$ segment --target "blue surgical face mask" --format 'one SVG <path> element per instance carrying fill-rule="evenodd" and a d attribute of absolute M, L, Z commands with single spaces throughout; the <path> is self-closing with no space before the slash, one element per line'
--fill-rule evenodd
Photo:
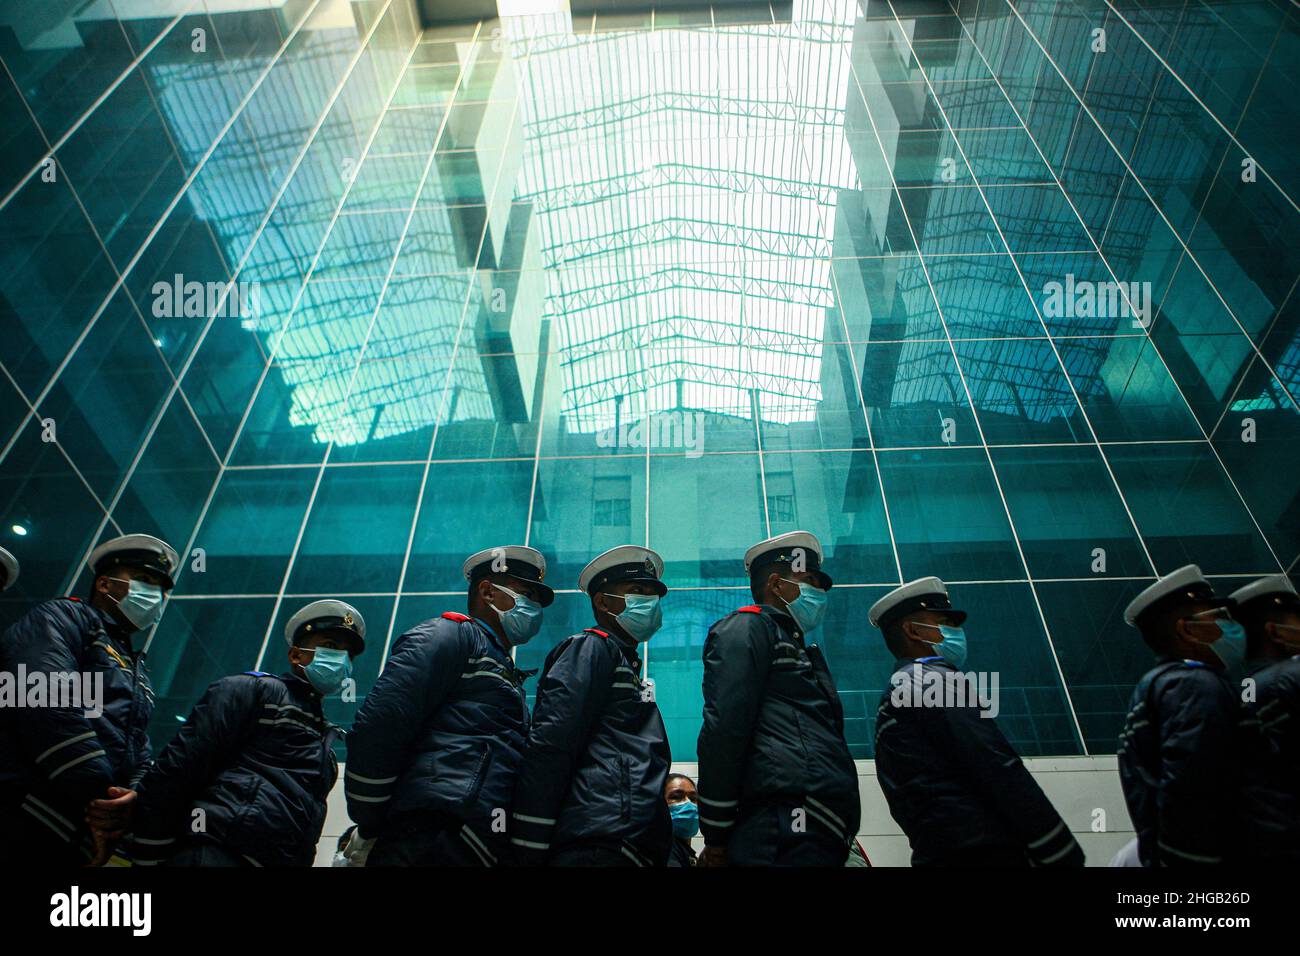
<path fill-rule="evenodd" d="M 689 799 L 669 806 L 674 837 L 684 840 L 689 840 L 699 832 L 699 815 L 697 805 Z"/>
<path fill-rule="evenodd" d="M 352 676 L 351 656 L 344 650 L 321 647 L 316 647 L 313 652 L 312 660 L 304 667 L 305 674 L 312 687 L 325 697 L 338 691 L 345 680 Z"/>
<path fill-rule="evenodd" d="M 151 626 L 158 620 L 162 610 L 163 593 L 161 587 L 138 580 L 111 578 L 109 580 L 128 584 L 128 594 L 120 600 L 115 599 L 124 615 L 136 628 L 142 630 Z"/>
<path fill-rule="evenodd" d="M 521 646 L 533 638 L 540 630 L 542 622 L 543 612 L 540 606 L 526 597 L 500 585 L 493 585 L 499 590 L 511 596 L 514 601 L 514 607 L 504 612 L 494 606 L 506 635 L 513 646 Z"/>
<path fill-rule="evenodd" d="M 937 642 L 926 642 L 932 644 L 939 655 L 946 661 L 959 670 L 964 668 L 967 657 L 967 646 L 965 633 L 963 628 L 943 625 L 935 625 L 917 621 L 913 622 L 921 626 L 934 628 L 940 631 L 941 640 Z"/>
<path fill-rule="evenodd" d="M 827 592 L 810 584 L 780 578 L 784 582 L 797 585 L 801 596 L 787 604 L 787 609 L 804 635 L 819 627 L 825 614 L 828 597 Z"/>
<path fill-rule="evenodd" d="M 1243 625 L 1232 619 L 1216 619 L 1214 622 L 1220 630 L 1220 637 L 1208 646 L 1225 665 L 1225 670 L 1231 672 L 1239 670 L 1244 664 L 1246 656 L 1246 637 Z"/>
<path fill-rule="evenodd" d="M 662 625 L 662 610 L 659 596 L 655 595 L 627 594 L 622 596 L 625 602 L 625 610 L 614 618 L 627 634 L 640 643 L 648 640 Z"/>

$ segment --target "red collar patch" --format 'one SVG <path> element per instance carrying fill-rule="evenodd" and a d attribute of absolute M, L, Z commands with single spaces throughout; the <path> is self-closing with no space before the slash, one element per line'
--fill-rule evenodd
<path fill-rule="evenodd" d="M 445 619 L 462 623 L 470 621 L 470 617 L 461 613 L 447 611 L 440 616 Z"/>
<path fill-rule="evenodd" d="M 605 638 L 609 638 L 610 636 L 608 633 L 598 628 L 592 627 L 586 629 L 587 632 L 594 633 L 600 636 Z"/>
<path fill-rule="evenodd" d="M 749 605 L 738 608 L 738 612 L 753 613 L 761 613 L 761 608 L 757 605 Z"/>

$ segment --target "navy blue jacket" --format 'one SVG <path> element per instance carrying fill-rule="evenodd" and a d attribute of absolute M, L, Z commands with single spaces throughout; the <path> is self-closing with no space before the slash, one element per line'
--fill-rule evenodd
<path fill-rule="evenodd" d="M 15 676 L 40 674 L 46 684 L 50 675 L 66 675 L 94 694 L 102 681 L 100 713 L 86 715 L 92 702 L 83 695 L 77 707 L 0 707 L 0 813 L 23 813 L 25 821 L 54 840 L 89 848 L 89 837 L 84 821 L 86 803 L 107 796 L 108 786 L 135 787 L 151 757 L 147 732 L 154 698 L 141 655 L 132 648 L 131 633 L 108 614 L 74 598 L 61 598 L 39 604 L 11 626 L 0 639 L 0 672 Z"/>
<path fill-rule="evenodd" d="M 804 807 L 810 823 L 846 846 L 858 830 L 860 807 L 856 768 L 843 736 L 843 710 L 829 670 L 817 645 L 805 646 L 803 637 L 790 615 L 767 605 L 748 605 L 715 623 L 707 636 L 703 656 L 703 724 L 698 738 L 700 826 L 707 846 L 725 846 L 735 822 L 772 801 L 792 801 Z"/>
<path fill-rule="evenodd" d="M 1253 751 L 1246 723 L 1248 719 L 1235 686 L 1222 674 L 1197 661 L 1164 660 L 1141 678 L 1135 686 L 1118 749 L 1119 772 L 1128 809 L 1138 836 L 1139 856 L 1143 866 L 1180 866 L 1213 865 L 1248 855 L 1249 851 L 1241 825 L 1243 772 L 1251 769 L 1243 758 Z"/>
<path fill-rule="evenodd" d="M 339 732 L 323 716 L 320 696 L 308 682 L 290 672 L 280 676 L 253 672 L 220 679 L 209 686 L 185 723 L 143 776 L 134 815 L 131 857 L 138 866 L 160 863 L 188 843 L 212 843 L 261 866 L 311 866 L 325 818 L 327 795 L 337 779 L 337 764 L 330 745 Z"/>
<path fill-rule="evenodd" d="M 1243 810 L 1249 817 L 1247 823 L 1253 835 L 1253 855 L 1263 860 L 1300 860 L 1300 654 L 1267 665 L 1255 671 L 1256 699 L 1248 708 L 1258 720 L 1263 742 L 1256 772 L 1252 776 L 1253 789 L 1250 802 Z"/>
<path fill-rule="evenodd" d="M 515 795 L 511 820 L 511 844 L 516 863 L 543 863 L 548 853 L 574 843 L 595 842 L 618 846 L 637 865 L 664 866 L 672 845 L 671 817 L 662 793 L 672 761 L 667 736 L 656 702 L 640 679 L 641 662 L 633 646 L 602 630 L 591 628 L 563 640 L 547 657 L 539 683 L 532 726 Z"/>
<path fill-rule="evenodd" d="M 1082 866 L 1085 858 L 1080 846 L 991 717 L 982 717 L 979 704 L 959 681 L 962 673 L 940 657 L 899 660 L 877 711 L 875 744 L 878 779 L 893 817 L 910 840 L 913 866 L 1023 863 L 1027 865 Z"/>
<path fill-rule="evenodd" d="M 528 674 L 518 669 L 485 623 L 451 611 L 409 630 L 395 642 L 385 667 L 361 707 L 349 736 L 344 780 L 348 811 L 365 838 L 382 837 L 388 826 L 442 816 L 458 820 L 478 837 L 474 850 L 489 865 L 507 848 L 507 816 L 530 724 L 523 684 Z"/>

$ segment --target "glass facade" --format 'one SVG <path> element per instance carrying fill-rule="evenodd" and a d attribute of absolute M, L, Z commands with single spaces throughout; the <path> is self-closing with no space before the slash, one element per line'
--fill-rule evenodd
<path fill-rule="evenodd" d="M 558 598 L 518 662 L 536 668 L 555 642 L 592 622 L 576 576 L 591 556 L 620 543 L 647 544 L 666 559 L 665 625 L 644 653 L 677 760 L 695 760 L 703 640 L 711 622 L 750 600 L 740 556 L 756 540 L 799 528 L 818 534 L 837 583 L 821 640 L 842 693 L 853 755 L 871 758 L 874 711 L 892 664 L 865 612 L 887 589 L 924 574 L 942 575 L 971 617 L 971 668 L 1001 672 L 1001 726 L 1025 755 L 1112 754 L 1129 691 L 1150 657 L 1120 611 L 1154 576 L 1195 561 L 1222 587 L 1295 567 L 1300 545 L 1297 300 L 1300 250 L 1294 85 L 1300 78 L 1300 14 L 1289 2 L 797 1 L 608 13 L 561 10 L 425 29 L 412 0 L 97 0 L 72 12 L 26 0 L 0 10 L 0 543 L 20 557 L 23 575 L 0 604 L 6 622 L 37 600 L 86 589 L 85 557 L 101 539 L 136 530 L 165 536 L 185 564 L 149 646 L 161 742 L 210 681 L 238 670 L 281 667 L 283 622 L 310 598 L 342 596 L 363 611 L 371 638 L 357 674 L 364 695 L 395 636 L 429 615 L 463 608 L 462 558 L 486 546 L 526 542 L 545 552 Z M 333 700 L 330 715 L 346 725 L 357 705 Z"/>

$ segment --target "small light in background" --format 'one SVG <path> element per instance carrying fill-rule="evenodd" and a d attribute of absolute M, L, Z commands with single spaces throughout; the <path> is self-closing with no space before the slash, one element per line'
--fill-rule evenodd
<path fill-rule="evenodd" d="M 28 532 L 26 527 L 20 524 L 14 524 L 11 529 L 15 535 L 22 537 L 27 535 Z"/>

